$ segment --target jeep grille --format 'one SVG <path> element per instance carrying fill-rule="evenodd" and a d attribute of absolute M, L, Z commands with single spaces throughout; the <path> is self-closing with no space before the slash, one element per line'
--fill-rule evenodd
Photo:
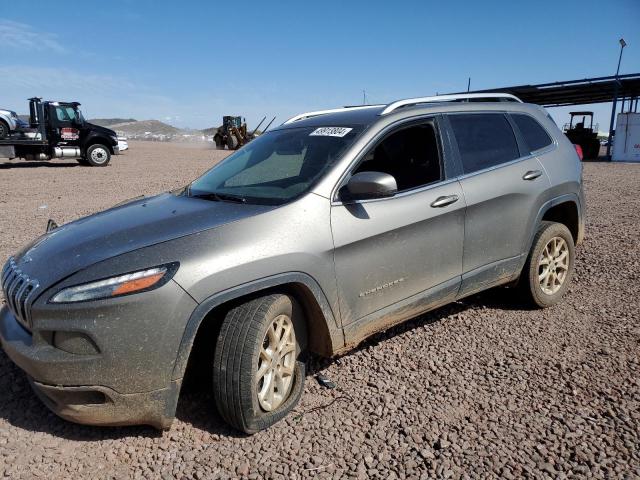
<path fill-rule="evenodd" d="M 36 279 L 31 278 L 20 270 L 17 266 L 14 258 L 11 256 L 4 266 L 0 277 L 3 293 L 8 307 L 20 323 L 29 330 L 31 330 L 31 304 L 34 299 L 34 294 L 39 285 Z"/>

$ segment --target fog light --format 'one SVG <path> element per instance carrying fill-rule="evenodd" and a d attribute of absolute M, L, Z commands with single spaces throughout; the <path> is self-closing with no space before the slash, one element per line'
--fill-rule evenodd
<path fill-rule="evenodd" d="M 53 343 L 54 347 L 69 353 L 80 355 L 93 355 L 101 353 L 98 348 L 91 338 L 84 334 L 79 332 L 74 332 L 56 331 L 53 336 Z"/>

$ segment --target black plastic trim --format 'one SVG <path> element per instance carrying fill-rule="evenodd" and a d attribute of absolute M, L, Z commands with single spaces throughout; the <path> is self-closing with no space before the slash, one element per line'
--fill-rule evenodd
<path fill-rule="evenodd" d="M 181 378 L 184 374 L 191 349 L 201 323 L 212 310 L 225 303 L 263 290 L 289 284 L 302 284 L 308 288 L 321 310 L 329 331 L 333 345 L 333 350 L 337 350 L 344 346 L 344 338 L 342 330 L 339 326 L 327 298 L 319 284 L 308 274 L 301 272 L 289 272 L 267 277 L 234 287 L 215 294 L 202 301 L 195 309 L 188 320 L 179 348 L 172 376 L 173 380 Z"/>

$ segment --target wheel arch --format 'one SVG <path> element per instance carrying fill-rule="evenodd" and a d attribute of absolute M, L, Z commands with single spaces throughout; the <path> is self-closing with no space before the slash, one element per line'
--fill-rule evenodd
<path fill-rule="evenodd" d="M 530 251 L 538 227 L 542 221 L 552 221 L 564 224 L 570 230 L 575 244 L 579 245 L 582 241 L 584 234 L 584 219 L 580 197 L 576 194 L 572 193 L 559 196 L 550 200 L 543 204 L 539 211 L 535 221 L 531 228 L 528 245 L 526 252 Z"/>
<path fill-rule="evenodd" d="M 198 305 L 189 318 L 181 341 L 172 375 L 172 380 L 183 378 L 193 348 L 200 333 L 215 331 L 215 324 L 219 324 L 224 311 L 238 302 L 275 292 L 290 294 L 298 301 L 304 310 L 308 333 L 307 347 L 312 352 L 323 356 L 330 357 L 344 346 L 344 336 L 336 321 L 334 314 L 324 293 L 316 281 L 308 275 L 300 272 L 291 272 L 265 278 L 235 287 L 210 296 Z"/>
<path fill-rule="evenodd" d="M 550 206 L 544 213 L 540 221 L 551 221 L 563 224 L 568 228 L 572 235 L 575 244 L 578 244 L 579 232 L 579 212 L 577 204 L 574 201 L 568 200 Z"/>

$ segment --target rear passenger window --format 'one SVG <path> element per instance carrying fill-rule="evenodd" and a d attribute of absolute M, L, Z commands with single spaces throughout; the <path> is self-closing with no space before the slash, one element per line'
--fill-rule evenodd
<path fill-rule="evenodd" d="M 470 173 L 514 160 L 520 156 L 515 136 L 508 120 L 503 114 L 491 113 L 489 114 L 456 114 L 449 117 L 457 142 L 465 174 Z"/>
<path fill-rule="evenodd" d="M 533 118 L 527 115 L 519 114 L 510 114 L 524 138 L 531 153 L 532 152 L 541 149 L 551 144 L 552 140 L 543 127 Z"/>

